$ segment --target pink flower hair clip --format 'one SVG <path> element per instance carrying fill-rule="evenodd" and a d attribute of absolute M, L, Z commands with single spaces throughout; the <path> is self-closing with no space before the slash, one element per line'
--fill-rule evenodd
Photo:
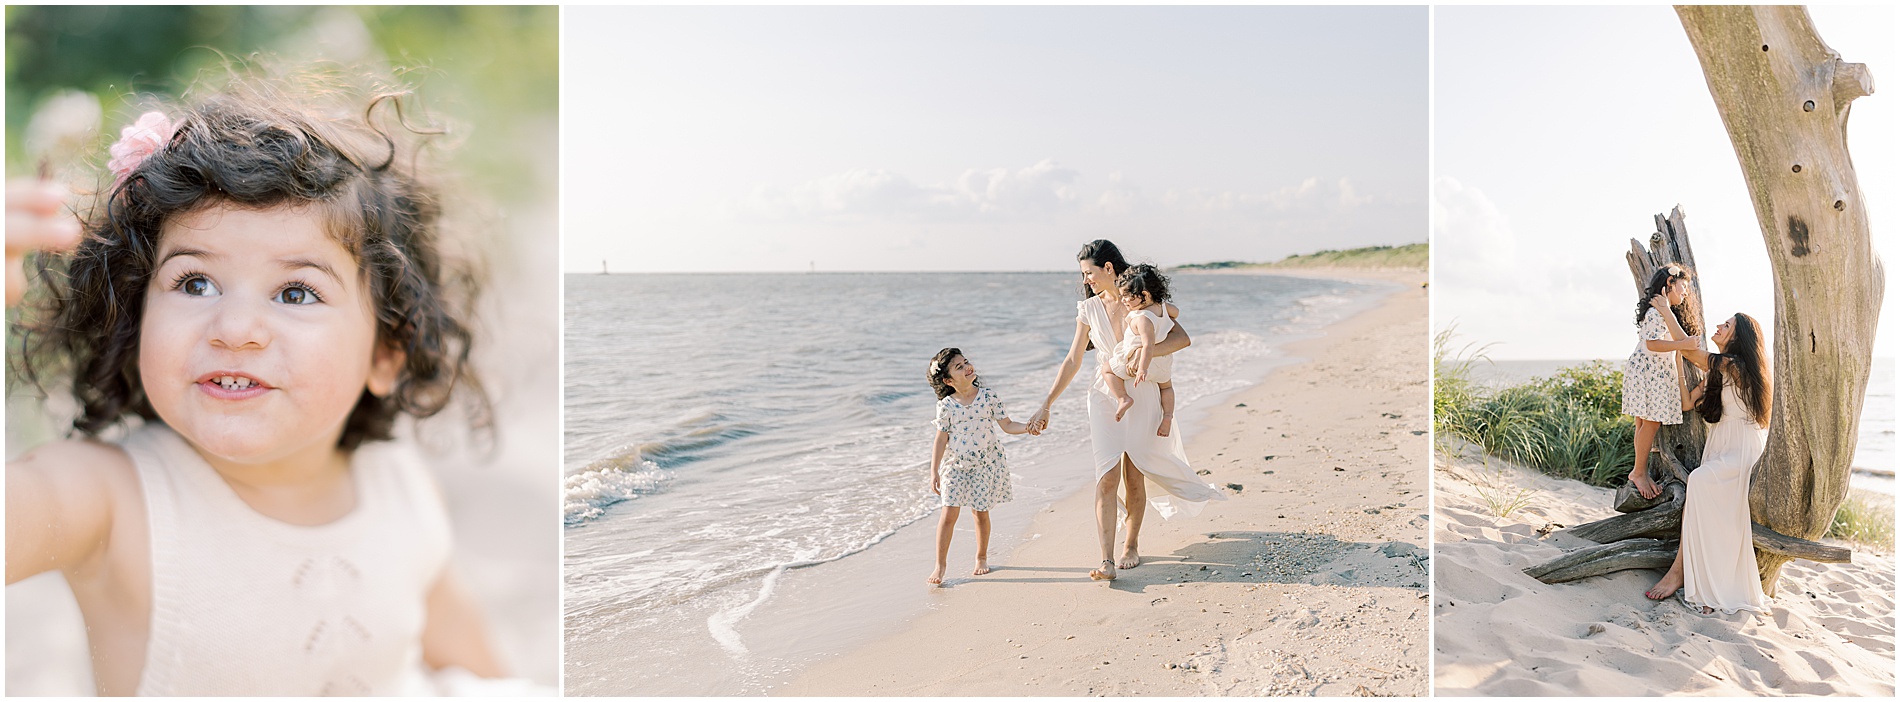
<path fill-rule="evenodd" d="M 148 157 L 170 142 L 177 127 L 161 112 L 153 111 L 141 115 L 134 124 L 123 129 L 119 140 L 109 148 L 110 159 L 107 165 L 114 175 L 115 188 Z"/>

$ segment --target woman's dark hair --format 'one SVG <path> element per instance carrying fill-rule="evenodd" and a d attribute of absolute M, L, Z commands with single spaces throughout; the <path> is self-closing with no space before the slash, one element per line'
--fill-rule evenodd
<path fill-rule="evenodd" d="M 1656 269 L 1636 304 L 1635 323 L 1640 326 L 1647 312 L 1653 308 L 1649 301 L 1657 295 L 1662 294 L 1665 287 L 1675 280 L 1692 281 L 1694 277 L 1693 271 L 1679 263 L 1670 263 Z M 1680 305 L 1672 305 L 1671 310 L 1685 333 L 1694 336 L 1702 334 L 1696 320 L 1700 317 L 1699 304 L 1692 290 Z"/>
<path fill-rule="evenodd" d="M 1769 422 L 1772 405 L 1772 388 L 1762 335 L 1758 322 L 1746 314 L 1738 313 L 1733 317 L 1731 336 L 1722 353 L 1709 355 L 1709 371 L 1704 392 L 1695 409 L 1707 423 L 1719 422 L 1723 414 L 1722 391 L 1725 382 L 1734 382 L 1751 420 L 1759 426 L 1764 426 Z"/>
<path fill-rule="evenodd" d="M 1119 291 L 1140 298 L 1145 292 L 1155 304 L 1169 300 L 1169 279 L 1155 266 L 1148 264 L 1138 264 L 1130 267 L 1116 279 L 1116 284 Z"/>
<path fill-rule="evenodd" d="M 443 132 L 413 128 L 403 114 L 405 90 L 322 91 L 323 106 L 303 97 L 302 82 L 278 78 L 236 76 L 230 84 L 197 104 L 172 110 L 175 128 L 170 140 L 96 198 L 83 218 L 84 238 L 66 255 L 41 257 L 41 276 L 49 285 L 31 323 L 22 322 L 26 349 L 21 369 L 29 380 L 71 372 L 72 392 L 80 408 L 73 428 L 92 437 L 133 413 L 151 421 L 158 418 L 142 388 L 138 366 L 141 322 L 147 288 L 156 267 L 162 228 L 170 219 L 217 206 L 251 209 L 307 208 L 358 262 L 375 305 L 377 341 L 405 353 L 397 384 L 385 398 L 364 391 L 345 423 L 338 447 L 350 451 L 365 441 L 390 439 L 397 416 L 431 417 L 462 396 L 473 428 L 489 429 L 489 402 L 468 362 L 473 334 L 467 320 L 477 286 L 468 264 L 445 254 L 436 191 L 415 174 L 416 149 L 398 146 L 414 136 Z M 348 107 L 327 109 L 335 101 Z"/>
<path fill-rule="evenodd" d="M 955 393 L 956 389 L 948 384 L 948 380 L 951 362 L 955 358 L 963 355 L 959 348 L 950 347 L 939 350 L 932 358 L 928 368 L 927 379 L 938 399 L 951 396 Z M 982 387 L 980 377 L 972 384 L 978 387 Z"/>
<path fill-rule="evenodd" d="M 1077 261 L 1089 261 L 1092 265 L 1109 268 L 1111 275 L 1118 276 L 1125 272 L 1130 266 L 1116 245 L 1106 239 L 1098 239 L 1085 244 L 1077 255 Z M 1095 294 L 1086 281 L 1081 284 L 1081 298 L 1085 299 Z"/>

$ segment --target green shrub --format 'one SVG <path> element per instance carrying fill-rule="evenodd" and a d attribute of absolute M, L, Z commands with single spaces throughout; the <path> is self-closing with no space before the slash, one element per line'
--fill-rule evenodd
<path fill-rule="evenodd" d="M 1593 361 L 1561 369 L 1551 376 L 1500 389 L 1486 389 L 1471 378 L 1473 364 L 1486 359 L 1482 348 L 1474 350 L 1468 345 L 1454 353 L 1451 348 L 1453 330 L 1447 329 L 1434 338 L 1434 418 L 1438 431 L 1461 436 L 1481 446 L 1488 453 L 1553 475 L 1605 487 L 1620 484 L 1634 464 L 1634 423 L 1621 413 L 1622 372 L 1613 363 Z"/>
<path fill-rule="evenodd" d="M 1891 497 L 1856 489 L 1852 489 L 1835 514 L 1826 535 L 1868 546 L 1887 552 L 1892 552 L 1894 544 L 1894 522 L 1893 501 Z"/>

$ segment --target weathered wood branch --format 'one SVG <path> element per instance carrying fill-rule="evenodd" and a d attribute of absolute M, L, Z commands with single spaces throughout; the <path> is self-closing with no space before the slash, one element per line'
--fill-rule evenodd
<path fill-rule="evenodd" d="M 1758 552 L 1774 553 L 1792 559 L 1797 559 L 1828 563 L 1851 563 L 1851 550 L 1785 535 L 1777 532 L 1759 523 L 1751 523 L 1752 531 L 1752 541 Z"/>
<path fill-rule="evenodd" d="M 1808 540 L 1824 534 L 1847 491 L 1885 280 L 1884 267 L 1874 252 L 1864 202 L 1847 148 L 1846 126 L 1852 100 L 1872 93 L 1872 78 L 1864 65 L 1844 62 L 1818 35 L 1805 8 L 1785 6 L 1678 6 L 1676 10 L 1701 64 L 1710 91 L 1741 166 L 1769 256 L 1775 292 L 1773 407 L 1766 448 L 1751 477 L 1750 508 L 1753 519 L 1782 534 Z M 1788 555 L 1766 550 L 1756 554 L 1764 588 L 1771 595 Z"/>
<path fill-rule="evenodd" d="M 1685 485 L 1677 481 L 1662 485 L 1667 500 L 1658 506 L 1641 511 L 1618 515 L 1563 530 L 1562 532 L 1600 543 L 1607 543 L 1634 538 L 1674 538 L 1679 534 L 1686 493 Z"/>
<path fill-rule="evenodd" d="M 1676 542 L 1645 538 L 1626 540 L 1574 550 L 1546 563 L 1523 569 L 1524 573 L 1544 583 L 1556 583 L 1567 582 L 1629 569 L 1667 569 L 1672 565 L 1677 551 Z"/>
<path fill-rule="evenodd" d="M 1630 513 L 1645 510 L 1664 504 L 1670 499 L 1668 492 L 1659 493 L 1655 498 L 1643 498 L 1635 488 L 1634 484 L 1625 482 L 1616 489 L 1613 507 L 1617 512 Z M 1663 469 L 1650 471 L 1660 485 L 1672 480 L 1687 484 L 1688 472 L 1669 452 L 1658 449 L 1652 449 L 1652 465 L 1662 465 Z"/>

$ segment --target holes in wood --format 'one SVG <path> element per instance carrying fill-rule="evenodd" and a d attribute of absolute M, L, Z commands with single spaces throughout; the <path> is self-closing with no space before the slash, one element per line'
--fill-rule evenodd
<path fill-rule="evenodd" d="M 1838 211 L 1844 211 L 1844 201 L 1840 200 L 1836 200 L 1833 204 L 1833 208 Z"/>
<path fill-rule="evenodd" d="M 1803 107 L 1804 112 L 1812 112 L 1816 108 L 1816 104 L 1813 100 L 1809 100 L 1804 102 Z"/>
<path fill-rule="evenodd" d="M 1761 48 L 1763 52 L 1767 52 L 1769 50 L 1769 46 L 1765 44 L 1761 46 Z"/>
<path fill-rule="evenodd" d="M 1802 169 L 1801 165 L 1797 164 L 1793 164 L 1792 171 L 1795 173 L 1801 173 Z"/>
<path fill-rule="evenodd" d="M 1790 252 L 1794 257 L 1802 257 L 1807 255 L 1812 251 L 1809 247 L 1810 234 L 1808 225 L 1803 220 L 1796 216 L 1790 216 L 1787 221 L 1788 235 L 1792 244 Z"/>

